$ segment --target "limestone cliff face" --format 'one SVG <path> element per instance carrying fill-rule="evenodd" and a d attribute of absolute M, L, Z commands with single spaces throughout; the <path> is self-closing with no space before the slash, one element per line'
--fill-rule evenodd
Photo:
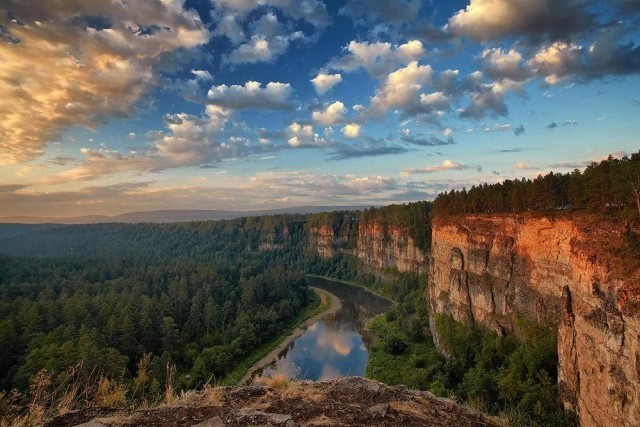
<path fill-rule="evenodd" d="M 407 272 L 422 273 L 428 270 L 428 256 L 415 245 L 413 238 L 409 236 L 408 230 L 396 227 L 385 227 L 379 220 L 359 221 L 358 243 L 355 255 L 366 265 L 378 270 L 395 267 L 401 272 Z"/>
<path fill-rule="evenodd" d="M 333 227 L 327 224 L 321 224 L 323 225 L 309 228 L 309 242 L 310 246 L 315 248 L 320 256 L 324 258 L 331 258 L 339 251 L 340 243 L 344 241 L 344 238 L 341 239 L 339 235 L 334 231 Z"/>
<path fill-rule="evenodd" d="M 638 344 L 640 333 L 640 271 L 622 274 L 616 259 L 606 248 L 622 240 L 623 226 L 610 224 L 589 225 L 570 218 L 557 219 L 529 216 L 471 216 L 467 217 L 434 220 L 432 231 L 432 247 L 428 298 L 432 313 L 450 313 L 459 321 L 477 321 L 499 331 L 512 329 L 514 316 L 517 312 L 540 322 L 550 321 L 558 325 L 559 384 L 560 394 L 566 408 L 577 412 L 582 426 L 640 426 L 640 352 Z"/>
<path fill-rule="evenodd" d="M 366 266 L 379 271 L 390 268 L 396 268 L 401 272 L 409 272 L 422 273 L 428 270 L 428 255 L 417 247 L 407 229 L 396 227 L 390 227 L 383 225 L 381 221 L 375 220 L 364 221 L 360 220 L 352 225 L 358 227 L 357 246 L 353 249 L 348 249 L 348 233 L 338 233 L 329 225 L 314 226 L 309 229 L 309 242 L 311 247 L 315 248 L 321 257 L 329 258 L 340 252 L 353 254 Z"/>

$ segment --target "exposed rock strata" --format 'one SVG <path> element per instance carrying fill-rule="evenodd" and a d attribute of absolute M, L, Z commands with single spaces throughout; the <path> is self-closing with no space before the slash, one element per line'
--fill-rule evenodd
<path fill-rule="evenodd" d="M 355 223 L 358 227 L 357 246 L 353 249 L 347 249 L 348 234 L 341 234 L 337 232 L 329 225 L 324 225 L 309 229 L 310 245 L 316 249 L 321 257 L 329 258 L 340 252 L 353 254 L 365 265 L 373 269 L 380 270 L 396 268 L 401 272 L 407 272 L 422 273 L 427 271 L 428 265 L 428 255 L 416 246 L 407 229 L 403 228 L 386 226 L 379 220 L 362 221 Z"/>
<path fill-rule="evenodd" d="M 640 272 L 621 274 L 620 261 L 607 250 L 621 241 L 624 227 L 611 223 L 586 224 L 569 218 L 551 219 L 532 216 L 470 216 L 435 220 L 433 226 L 428 298 L 432 313 L 451 313 L 457 321 L 482 323 L 499 332 L 512 329 L 514 317 L 518 313 L 540 322 L 552 322 L 558 325 L 559 385 L 561 397 L 566 408 L 577 412 L 582 426 L 640 426 L 640 353 L 638 343 L 640 332 Z"/>

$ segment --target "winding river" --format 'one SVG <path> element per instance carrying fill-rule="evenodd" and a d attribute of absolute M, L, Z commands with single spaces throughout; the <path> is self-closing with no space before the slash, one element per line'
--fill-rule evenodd
<path fill-rule="evenodd" d="M 312 324 L 283 351 L 272 364 L 266 367 L 257 377 L 281 377 L 312 380 L 321 380 L 346 376 L 364 376 L 368 358 L 368 351 L 362 334 L 364 323 L 369 319 L 387 311 L 394 304 L 389 300 L 367 291 L 362 288 L 341 282 L 312 276 L 307 276 L 308 285 L 325 290 L 341 300 L 341 308 L 336 313 L 326 316 Z"/>

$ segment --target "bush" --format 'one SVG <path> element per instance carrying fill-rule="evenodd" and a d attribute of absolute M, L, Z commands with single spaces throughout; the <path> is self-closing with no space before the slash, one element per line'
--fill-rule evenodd
<path fill-rule="evenodd" d="M 384 347 L 386 352 L 393 355 L 399 355 L 403 353 L 407 348 L 407 344 L 401 337 L 397 336 L 388 337 Z"/>

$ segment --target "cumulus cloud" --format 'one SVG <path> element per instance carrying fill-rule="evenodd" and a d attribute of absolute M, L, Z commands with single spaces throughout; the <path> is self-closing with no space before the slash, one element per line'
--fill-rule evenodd
<path fill-rule="evenodd" d="M 450 160 L 445 160 L 442 164 L 424 167 L 425 168 L 412 168 L 406 169 L 401 172 L 401 176 L 408 176 L 418 174 L 428 174 L 445 171 L 456 170 L 462 170 L 467 169 L 470 167 L 462 163 L 455 162 Z"/>
<path fill-rule="evenodd" d="M 525 96 L 524 88 L 526 81 L 517 82 L 506 78 L 492 83 L 480 83 L 482 77 L 482 73 L 473 73 L 469 77 L 466 83 L 471 90 L 470 95 L 471 104 L 461 110 L 460 115 L 463 118 L 480 119 L 487 115 L 496 116 L 508 116 L 508 108 L 505 101 L 505 95 L 509 92 L 513 92 Z"/>
<path fill-rule="evenodd" d="M 7 0 L 0 9 L 0 24 L 15 42 L 0 42 L 0 55 L 3 64 L 0 68 L 0 95 L 3 100 L 0 109 L 0 164 L 23 162 L 37 157 L 47 143 L 58 139 L 63 131 L 73 126 L 93 128 L 113 116 L 123 117 L 132 114 L 136 104 L 157 80 L 157 67 L 167 60 L 168 55 L 206 43 L 210 35 L 195 11 L 183 9 L 181 2 L 153 0 L 138 3 L 97 1 L 57 3 L 46 7 L 35 7 L 29 2 Z M 15 19 L 10 20 L 8 10 Z M 92 20 L 87 17 L 100 17 Z"/>
<path fill-rule="evenodd" d="M 377 89 L 375 94 L 371 101 L 371 110 L 373 114 L 384 114 L 390 109 L 398 109 L 408 113 L 414 113 L 430 110 L 421 101 L 419 94 L 424 84 L 431 80 L 432 74 L 432 68 L 428 65 L 418 65 L 417 61 L 413 61 L 403 68 L 401 68 L 389 74 L 380 88 Z"/>
<path fill-rule="evenodd" d="M 256 153 L 260 153 L 274 149 L 263 144 L 252 144 L 245 138 L 232 137 L 225 140 L 221 139 L 220 134 L 233 112 L 210 104 L 206 109 L 206 114 L 202 116 L 195 116 L 183 113 L 167 115 L 165 119 L 167 131 L 154 133 L 152 143 L 140 151 L 125 155 L 116 150 L 84 148 L 80 149 L 84 157 L 78 166 L 55 175 L 43 178 L 40 184 L 54 184 L 67 182 L 92 180 L 102 176 L 123 172 L 158 172 L 168 169 L 189 166 L 207 166 L 227 158 L 242 157 Z"/>
<path fill-rule="evenodd" d="M 484 49 L 481 55 L 481 59 L 484 63 L 487 76 L 493 79 L 502 79 L 507 78 L 514 81 L 521 81 L 530 77 L 529 70 L 524 65 L 522 54 L 514 49 L 508 51 L 504 51 L 500 48 Z"/>
<path fill-rule="evenodd" d="M 440 92 L 436 92 L 429 94 L 422 94 L 420 97 L 420 102 L 438 111 L 444 111 L 449 110 L 450 100 L 444 93 Z"/>
<path fill-rule="evenodd" d="M 334 86 L 342 81 L 342 77 L 340 73 L 333 74 L 329 74 L 321 72 L 313 79 L 311 81 L 315 89 L 317 94 L 321 96 L 325 94 L 333 88 Z"/>
<path fill-rule="evenodd" d="M 328 64 L 332 68 L 342 70 L 349 72 L 362 68 L 366 69 L 372 76 L 379 77 L 384 76 L 395 69 L 399 66 L 408 64 L 422 58 L 426 53 L 420 40 L 413 40 L 401 45 L 395 45 L 385 42 L 370 43 L 366 42 L 358 42 L 354 40 L 349 43 L 344 49 L 346 55 Z"/>
<path fill-rule="evenodd" d="M 325 4 L 321 1 L 317 0 L 212 0 L 212 2 L 217 9 L 229 13 L 234 13 L 244 18 L 251 12 L 262 7 L 275 8 L 279 9 L 285 15 L 296 20 L 303 20 L 317 27 L 326 27 L 330 22 L 330 18 L 327 12 Z"/>
<path fill-rule="evenodd" d="M 324 110 L 318 111 L 313 111 L 312 116 L 313 121 L 321 125 L 327 126 L 336 124 L 344 121 L 344 115 L 347 111 L 347 109 L 343 103 L 339 101 L 337 101 L 327 106 Z"/>
<path fill-rule="evenodd" d="M 215 7 L 212 17 L 217 24 L 213 34 L 220 36 L 226 36 L 236 48 L 223 56 L 223 64 L 250 64 L 262 62 L 273 62 L 286 52 L 292 42 L 297 41 L 309 41 L 328 25 L 330 20 L 323 2 L 316 0 L 212 0 Z M 308 37 L 303 33 L 304 23 L 310 23 L 316 34 Z"/>
<path fill-rule="evenodd" d="M 615 75 L 626 75 L 640 72 L 640 47 L 631 42 L 624 41 L 627 30 L 622 23 L 607 29 L 600 34 L 594 42 L 587 47 L 578 44 L 562 41 L 558 41 L 540 48 L 526 64 L 532 73 L 543 78 L 547 84 L 554 85 L 569 79 L 584 81 L 603 78 Z"/>
<path fill-rule="evenodd" d="M 281 56 L 287 49 L 292 41 L 304 38 L 304 34 L 299 31 L 285 35 L 280 35 L 269 38 L 262 34 L 253 35 L 247 43 L 242 44 L 233 50 L 223 58 L 225 63 L 241 64 L 248 63 L 271 62 Z"/>
<path fill-rule="evenodd" d="M 229 86 L 225 85 L 213 86 L 208 93 L 208 102 L 213 105 L 235 110 L 246 109 L 286 110 L 293 109 L 289 99 L 292 89 L 289 83 L 270 82 L 263 88 L 261 82 L 247 81 L 244 86 L 236 85 Z"/>
<path fill-rule="evenodd" d="M 342 130 L 343 135 L 347 138 L 356 138 L 360 135 L 361 125 L 356 123 L 350 123 L 343 127 Z"/>
<path fill-rule="evenodd" d="M 534 39 L 545 38 L 553 41 L 568 38 L 573 35 L 579 34 L 591 28 L 595 23 L 594 18 L 581 0 L 471 0 L 468 6 L 451 17 L 448 22 L 448 29 L 452 35 L 467 37 L 480 42 L 494 40 L 509 36 L 527 36 Z"/>
<path fill-rule="evenodd" d="M 331 141 L 314 132 L 313 126 L 306 124 L 299 124 L 298 122 L 294 122 L 288 126 L 286 133 L 288 136 L 287 142 L 290 147 L 295 148 L 320 147 L 328 145 L 332 142 Z"/>

